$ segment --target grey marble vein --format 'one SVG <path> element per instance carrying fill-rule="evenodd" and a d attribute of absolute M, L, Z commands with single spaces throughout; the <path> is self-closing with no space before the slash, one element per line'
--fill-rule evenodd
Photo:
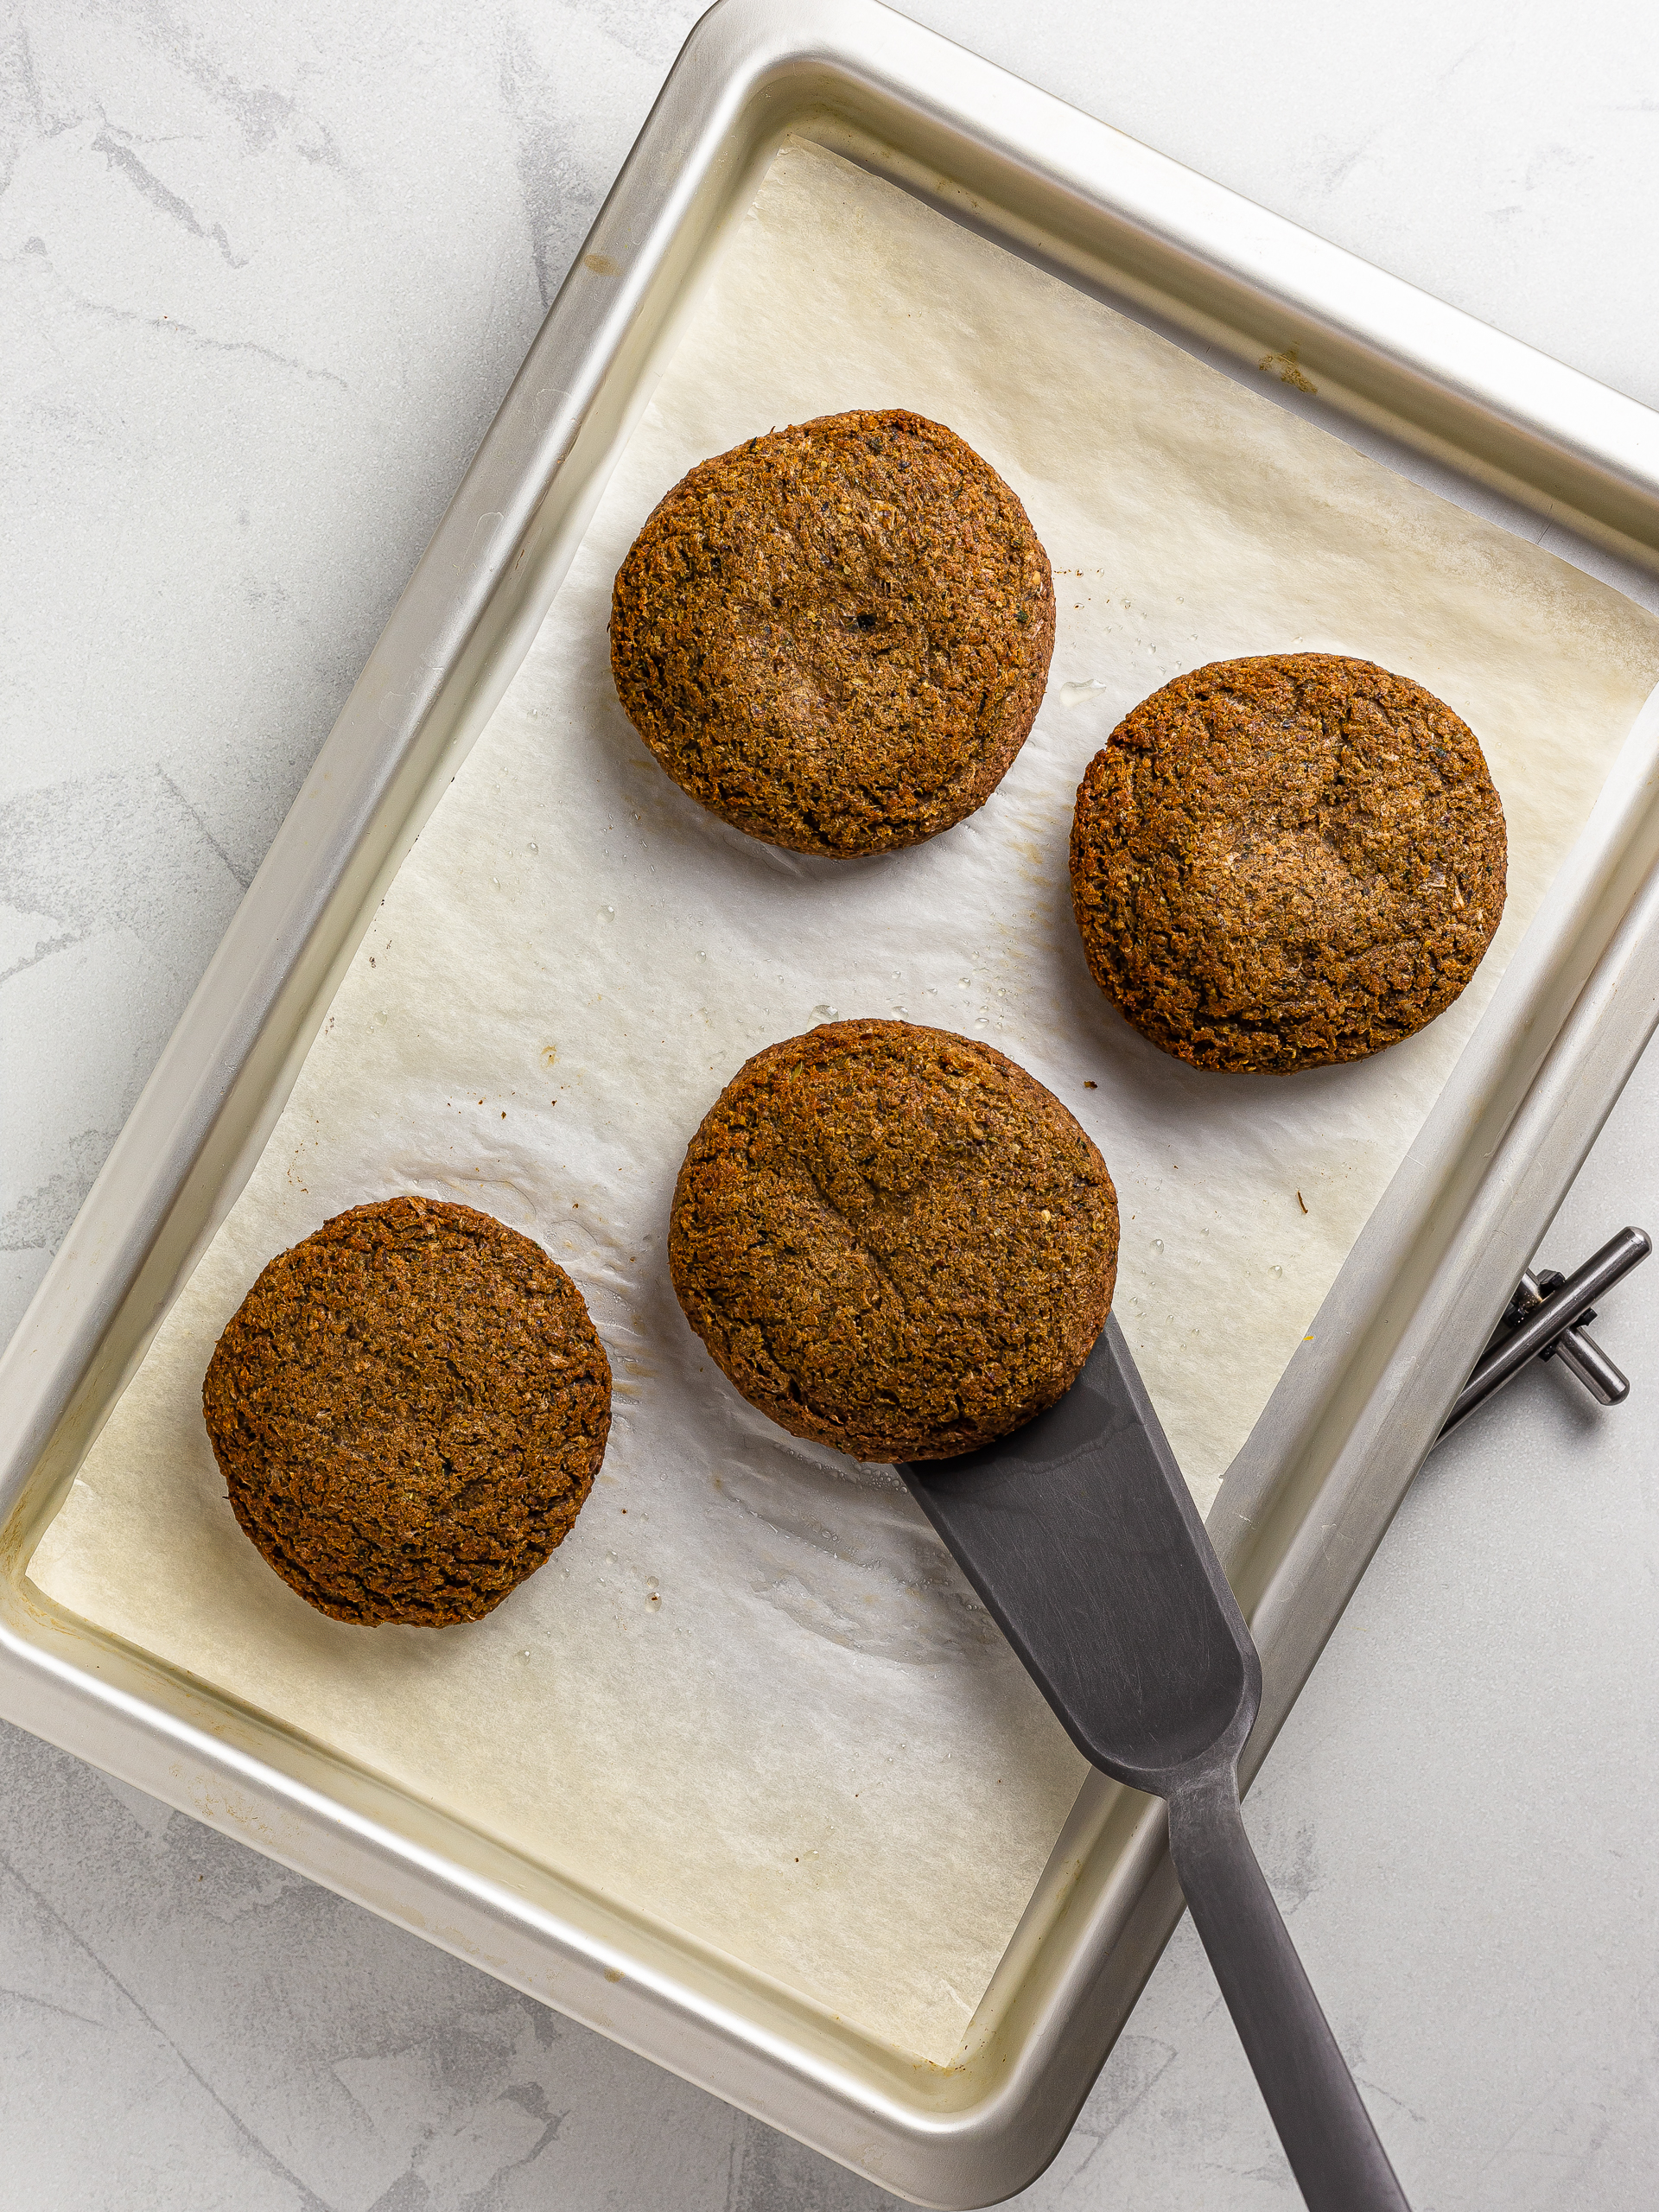
<path fill-rule="evenodd" d="M 231 269 L 245 268 L 249 257 L 235 255 L 222 224 L 204 225 L 187 202 L 169 188 L 106 124 L 92 141 L 92 151 L 104 155 L 106 162 L 126 176 L 140 194 L 163 214 L 183 225 L 191 235 L 213 243 Z"/>

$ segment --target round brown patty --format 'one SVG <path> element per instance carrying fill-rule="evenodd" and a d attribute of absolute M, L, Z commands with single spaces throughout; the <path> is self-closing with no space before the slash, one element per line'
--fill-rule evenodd
<path fill-rule="evenodd" d="M 1134 1025 L 1161 1048 L 1202 1068 L 1278 1072 L 1358 1058 L 1401 1040 L 1440 1014 L 1464 988 L 1486 950 L 1504 910 L 1507 848 L 1503 813 L 1475 736 L 1454 712 L 1414 682 L 1359 659 L 1311 652 L 1214 663 L 1173 681 L 1131 711 L 1090 765 L 1078 791 L 1070 853 L 1074 907 L 1094 978 Z"/>
<path fill-rule="evenodd" d="M 736 827 L 776 845 L 837 856 L 912 845 L 958 822 L 988 798 L 1024 741 L 1043 697 L 1055 631 L 1050 565 L 1017 497 L 990 467 L 950 429 L 903 410 L 838 414 L 755 438 L 696 467 L 658 504 L 615 578 L 610 634 L 613 671 L 623 706 L 662 765 L 690 795 Z"/>
<path fill-rule="evenodd" d="M 204 1418 L 238 1522 L 271 1567 L 311 1604 L 339 1620 L 443 1624 L 480 1618 L 543 1561 L 572 1526 L 601 1460 L 609 1425 L 610 1370 L 580 1293 L 532 1241 L 467 1206 L 404 1197 L 347 1211 L 267 1265 L 219 1339 L 203 1383 Z"/>
<path fill-rule="evenodd" d="M 669 1248 L 672 1281 L 690 1323 L 740 1393 L 788 1431 L 870 1460 L 925 1459 L 964 1452 L 1012 1431 L 1056 1401 L 1075 1380 L 1109 1312 L 1119 1236 L 1115 1191 L 1098 1149 L 1053 1095 L 988 1045 L 906 1023 L 871 1020 L 834 1023 L 772 1046 L 749 1060 L 721 1094 L 690 1143 L 675 1191 Z"/>

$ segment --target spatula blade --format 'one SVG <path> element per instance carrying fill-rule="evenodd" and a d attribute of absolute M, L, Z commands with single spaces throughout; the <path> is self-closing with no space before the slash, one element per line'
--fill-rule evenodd
<path fill-rule="evenodd" d="M 1077 1384 L 1048 1412 L 994 1446 L 955 1459 L 905 1464 L 899 1471 L 1084 1755 L 1116 1777 L 1150 1789 L 1214 1745 L 1237 1754 L 1260 1700 L 1260 1669 L 1253 1644 L 1116 1319 L 1110 1318 Z"/>

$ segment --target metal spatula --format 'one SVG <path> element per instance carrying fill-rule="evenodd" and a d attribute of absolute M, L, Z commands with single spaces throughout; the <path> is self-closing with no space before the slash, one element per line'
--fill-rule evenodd
<path fill-rule="evenodd" d="M 1409 2212 L 1404 2197 L 1254 1856 L 1240 1815 L 1236 1762 L 1257 1714 L 1262 1681 L 1259 1656 L 1116 1322 L 1109 1320 L 1077 1383 L 1053 1409 L 993 1447 L 955 1459 L 901 1466 L 904 1478 L 1084 1757 L 1115 1779 L 1168 1800 L 1171 1854 L 1192 1916 L 1310 2212 Z"/>

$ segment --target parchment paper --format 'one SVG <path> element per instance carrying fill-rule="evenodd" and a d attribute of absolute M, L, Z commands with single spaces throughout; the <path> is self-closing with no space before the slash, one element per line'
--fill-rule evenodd
<path fill-rule="evenodd" d="M 340 1749 L 514 1847 L 741 1959 L 914 2054 L 952 2056 L 1080 1784 L 1081 1764 L 892 1476 L 794 1443 L 745 1407 L 702 1357 L 668 1287 L 663 1249 L 671 1179 L 697 1120 L 750 1052 L 835 1014 L 896 1014 L 992 1039 L 1050 1085 L 1098 1139 L 1119 1186 L 1124 1232 L 1117 1311 L 1198 1499 L 1206 1504 L 1446 1077 L 1659 673 L 1659 625 L 1605 587 L 1396 477 L 1087 298 L 827 154 L 797 146 L 778 158 L 626 452 L 531 657 L 395 881 L 257 1171 L 99 1439 L 32 1570 L 61 1603 Z M 655 766 L 614 700 L 605 636 L 612 575 L 646 512 L 689 465 L 757 431 L 842 408 L 906 404 L 956 427 L 1016 486 L 1056 566 L 1059 630 L 1049 700 L 1023 753 L 982 813 L 918 850 L 859 862 L 817 861 L 766 849 L 706 817 Z M 1462 1001 L 1419 1038 L 1363 1065 L 1282 1078 L 1204 1076 L 1155 1052 L 1109 1010 L 1088 977 L 1068 909 L 1065 835 L 1079 772 L 1122 712 L 1173 674 L 1218 657 L 1301 647 L 1363 654 L 1426 683 L 1473 725 L 1504 798 L 1510 840 L 1510 906 L 1493 951 Z M 580 1282 L 615 1364 L 617 1418 L 601 1479 L 565 1546 L 484 1623 L 443 1631 L 351 1629 L 312 1612 L 237 1531 L 200 1423 L 200 1382 L 217 1334 L 267 1259 L 346 1206 L 406 1190 L 466 1199 L 538 1237 Z"/>

